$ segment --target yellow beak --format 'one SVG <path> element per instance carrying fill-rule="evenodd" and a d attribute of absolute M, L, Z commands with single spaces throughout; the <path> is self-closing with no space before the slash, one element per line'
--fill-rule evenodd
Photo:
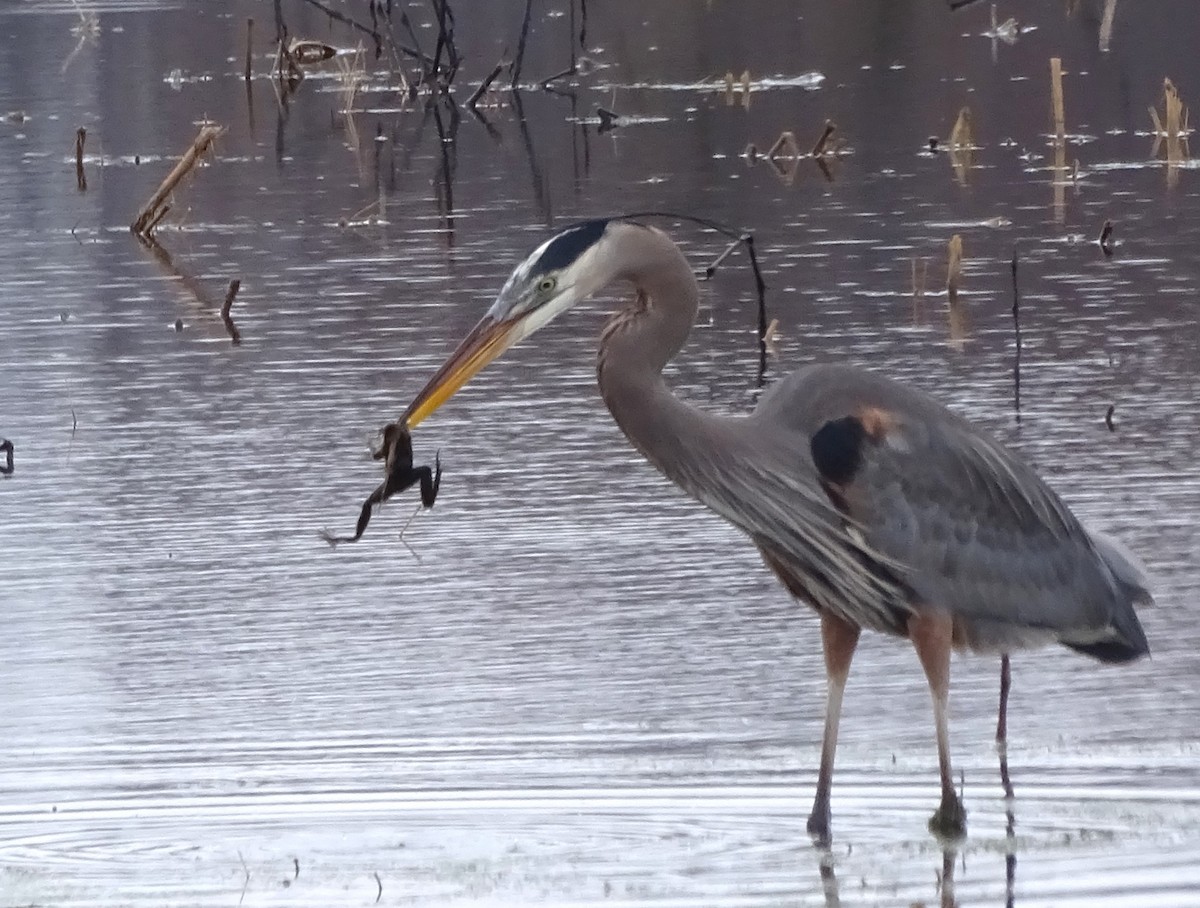
<path fill-rule="evenodd" d="M 469 333 L 413 400 L 399 422 L 413 428 L 430 415 L 455 394 L 467 381 L 519 339 L 519 319 L 498 322 L 486 316 Z"/>

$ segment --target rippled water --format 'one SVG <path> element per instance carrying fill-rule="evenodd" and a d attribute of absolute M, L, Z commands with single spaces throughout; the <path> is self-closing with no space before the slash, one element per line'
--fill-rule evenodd
<path fill-rule="evenodd" d="M 1200 174 L 1152 158 L 1149 112 L 1169 75 L 1187 100 L 1200 98 L 1193 5 L 1118 3 L 1104 51 L 1105 3 L 998 3 L 998 21 L 1018 19 L 1016 44 L 992 40 L 986 3 L 952 15 L 942 4 L 713 3 L 590 10 L 587 52 L 596 65 L 567 98 L 534 90 L 484 110 L 495 135 L 472 117 L 427 114 L 382 89 L 362 91 L 349 129 L 332 76 L 307 80 L 284 106 L 265 77 L 246 95 L 240 76 L 245 16 L 256 16 L 260 73 L 269 66 L 270 4 L 79 3 L 95 28 L 69 3 L 18 3 L 0 10 L 0 195 L 0 431 L 16 445 L 16 473 L 0 480 L 0 905 L 557 904 L 740 906 L 788 904 L 1200 905 L 1200 633 L 1197 629 Z M 1025 453 L 1088 522 L 1122 536 L 1151 566 L 1159 605 L 1143 615 L 1154 658 L 1113 670 L 1060 650 L 1016 657 L 1009 752 L 1017 792 L 1011 836 L 991 743 L 997 682 L 993 659 L 956 661 L 953 740 L 970 816 L 970 839 L 948 856 L 924 830 L 938 791 L 927 691 L 911 652 L 889 639 L 865 639 L 848 689 L 835 784 L 833 851 L 814 850 L 804 829 L 817 767 L 824 685 L 813 618 L 788 600 L 738 533 L 682 497 L 627 447 L 593 389 L 600 301 L 495 364 L 416 435 L 418 461 L 439 450 L 447 470 L 438 504 L 397 539 L 411 504 L 388 504 L 359 545 L 329 550 L 318 530 L 348 531 L 377 475 L 366 441 L 398 412 L 497 290 L 511 266 L 556 225 L 596 213 L 649 208 L 681 210 L 755 228 L 781 337 L 766 380 L 811 359 L 847 360 L 892 373 L 939 395 Z M 700 326 L 671 375 L 681 394 L 712 409 L 745 410 L 758 395 L 757 315 L 746 266 L 735 256 L 706 288 Z M 135 243 L 124 228 L 205 116 L 228 126 L 215 159 L 176 196 L 177 219 L 159 233 L 169 264 Z M 470 84 L 515 43 L 521 2 L 456 8 Z M 533 82 L 566 65 L 568 6 L 537 9 L 525 70 Z M 742 157 L 791 129 L 806 149 L 831 117 L 847 145 L 829 167 Z M 1070 177 L 1055 172 L 1048 107 L 1050 55 L 1064 59 Z M 961 106 L 971 106 L 977 147 L 970 161 L 926 152 L 929 135 L 946 136 Z M 963 236 L 965 319 L 948 320 L 943 285 L 946 242 Z M 300 4 L 284 4 L 292 32 L 353 46 L 357 39 Z M 1010 258 L 1019 253 L 1022 345 L 1019 421 L 1014 399 Z M 235 347 L 217 315 L 229 279 L 241 278 Z M 87 191 L 75 188 L 75 127 L 88 128 Z M 698 264 L 722 250 L 713 237 L 678 229 Z M 1107 259 L 1093 242 L 1105 218 L 1116 222 L 1117 254 Z M 751 98 L 725 94 L 725 73 L 749 69 Z M 927 261 L 928 297 L 913 301 L 913 260 Z M 597 105 L 625 115 L 623 126 L 597 133 Z"/>

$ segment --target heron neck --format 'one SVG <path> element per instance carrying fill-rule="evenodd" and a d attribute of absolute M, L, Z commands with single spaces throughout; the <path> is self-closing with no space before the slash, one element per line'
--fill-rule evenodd
<path fill-rule="evenodd" d="M 598 363 L 598 381 L 603 399 L 626 436 L 662 473 L 684 486 L 684 475 L 675 475 L 686 460 L 687 450 L 681 439 L 693 437 L 708 416 L 675 396 L 661 372 L 687 341 L 698 307 L 698 287 L 689 265 L 678 248 L 667 240 L 652 259 L 653 265 L 625 275 L 637 291 L 633 301 L 611 317 L 602 334 Z"/>

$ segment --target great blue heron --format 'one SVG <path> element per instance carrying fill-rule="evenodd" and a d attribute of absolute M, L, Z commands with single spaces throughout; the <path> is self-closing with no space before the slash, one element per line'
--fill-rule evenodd
<path fill-rule="evenodd" d="M 634 298 L 608 321 L 601 334 L 597 371 L 602 398 L 627 438 L 657 468 L 689 494 L 746 533 L 785 588 L 819 612 L 828 688 L 825 727 L 817 787 L 807 829 L 820 841 L 829 841 L 831 782 L 844 684 L 862 627 L 906 638 L 914 645 L 932 693 L 942 794 L 930 828 L 951 837 L 965 831 L 965 812 L 953 785 L 948 735 L 949 668 L 952 649 L 1003 652 L 1055 641 L 1105 662 L 1127 662 L 1148 653 L 1148 644 L 1132 605 L 1150 601 L 1147 578 L 1134 557 L 1116 541 L 1084 528 L 1054 492 L 1017 456 L 924 393 L 877 374 L 840 364 L 807 366 L 773 384 L 750 415 L 718 417 L 675 397 L 660 372 L 685 343 L 697 312 L 699 288 L 684 255 L 664 232 L 627 218 L 588 221 L 562 231 L 537 248 L 511 275 L 493 305 L 411 403 L 400 422 L 415 428 L 491 360 L 581 300 L 617 281 L 633 285 Z"/>

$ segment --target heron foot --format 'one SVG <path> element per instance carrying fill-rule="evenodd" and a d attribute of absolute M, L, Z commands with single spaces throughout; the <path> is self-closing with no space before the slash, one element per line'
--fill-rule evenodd
<path fill-rule="evenodd" d="M 940 838 L 955 840 L 960 839 L 966 835 L 966 812 L 959 797 L 954 792 L 943 796 L 942 802 L 929 821 L 928 827 L 932 833 Z"/>
<path fill-rule="evenodd" d="M 807 822 L 807 830 L 816 845 L 827 847 L 831 844 L 831 817 L 828 804 L 823 811 L 815 807 Z"/>

